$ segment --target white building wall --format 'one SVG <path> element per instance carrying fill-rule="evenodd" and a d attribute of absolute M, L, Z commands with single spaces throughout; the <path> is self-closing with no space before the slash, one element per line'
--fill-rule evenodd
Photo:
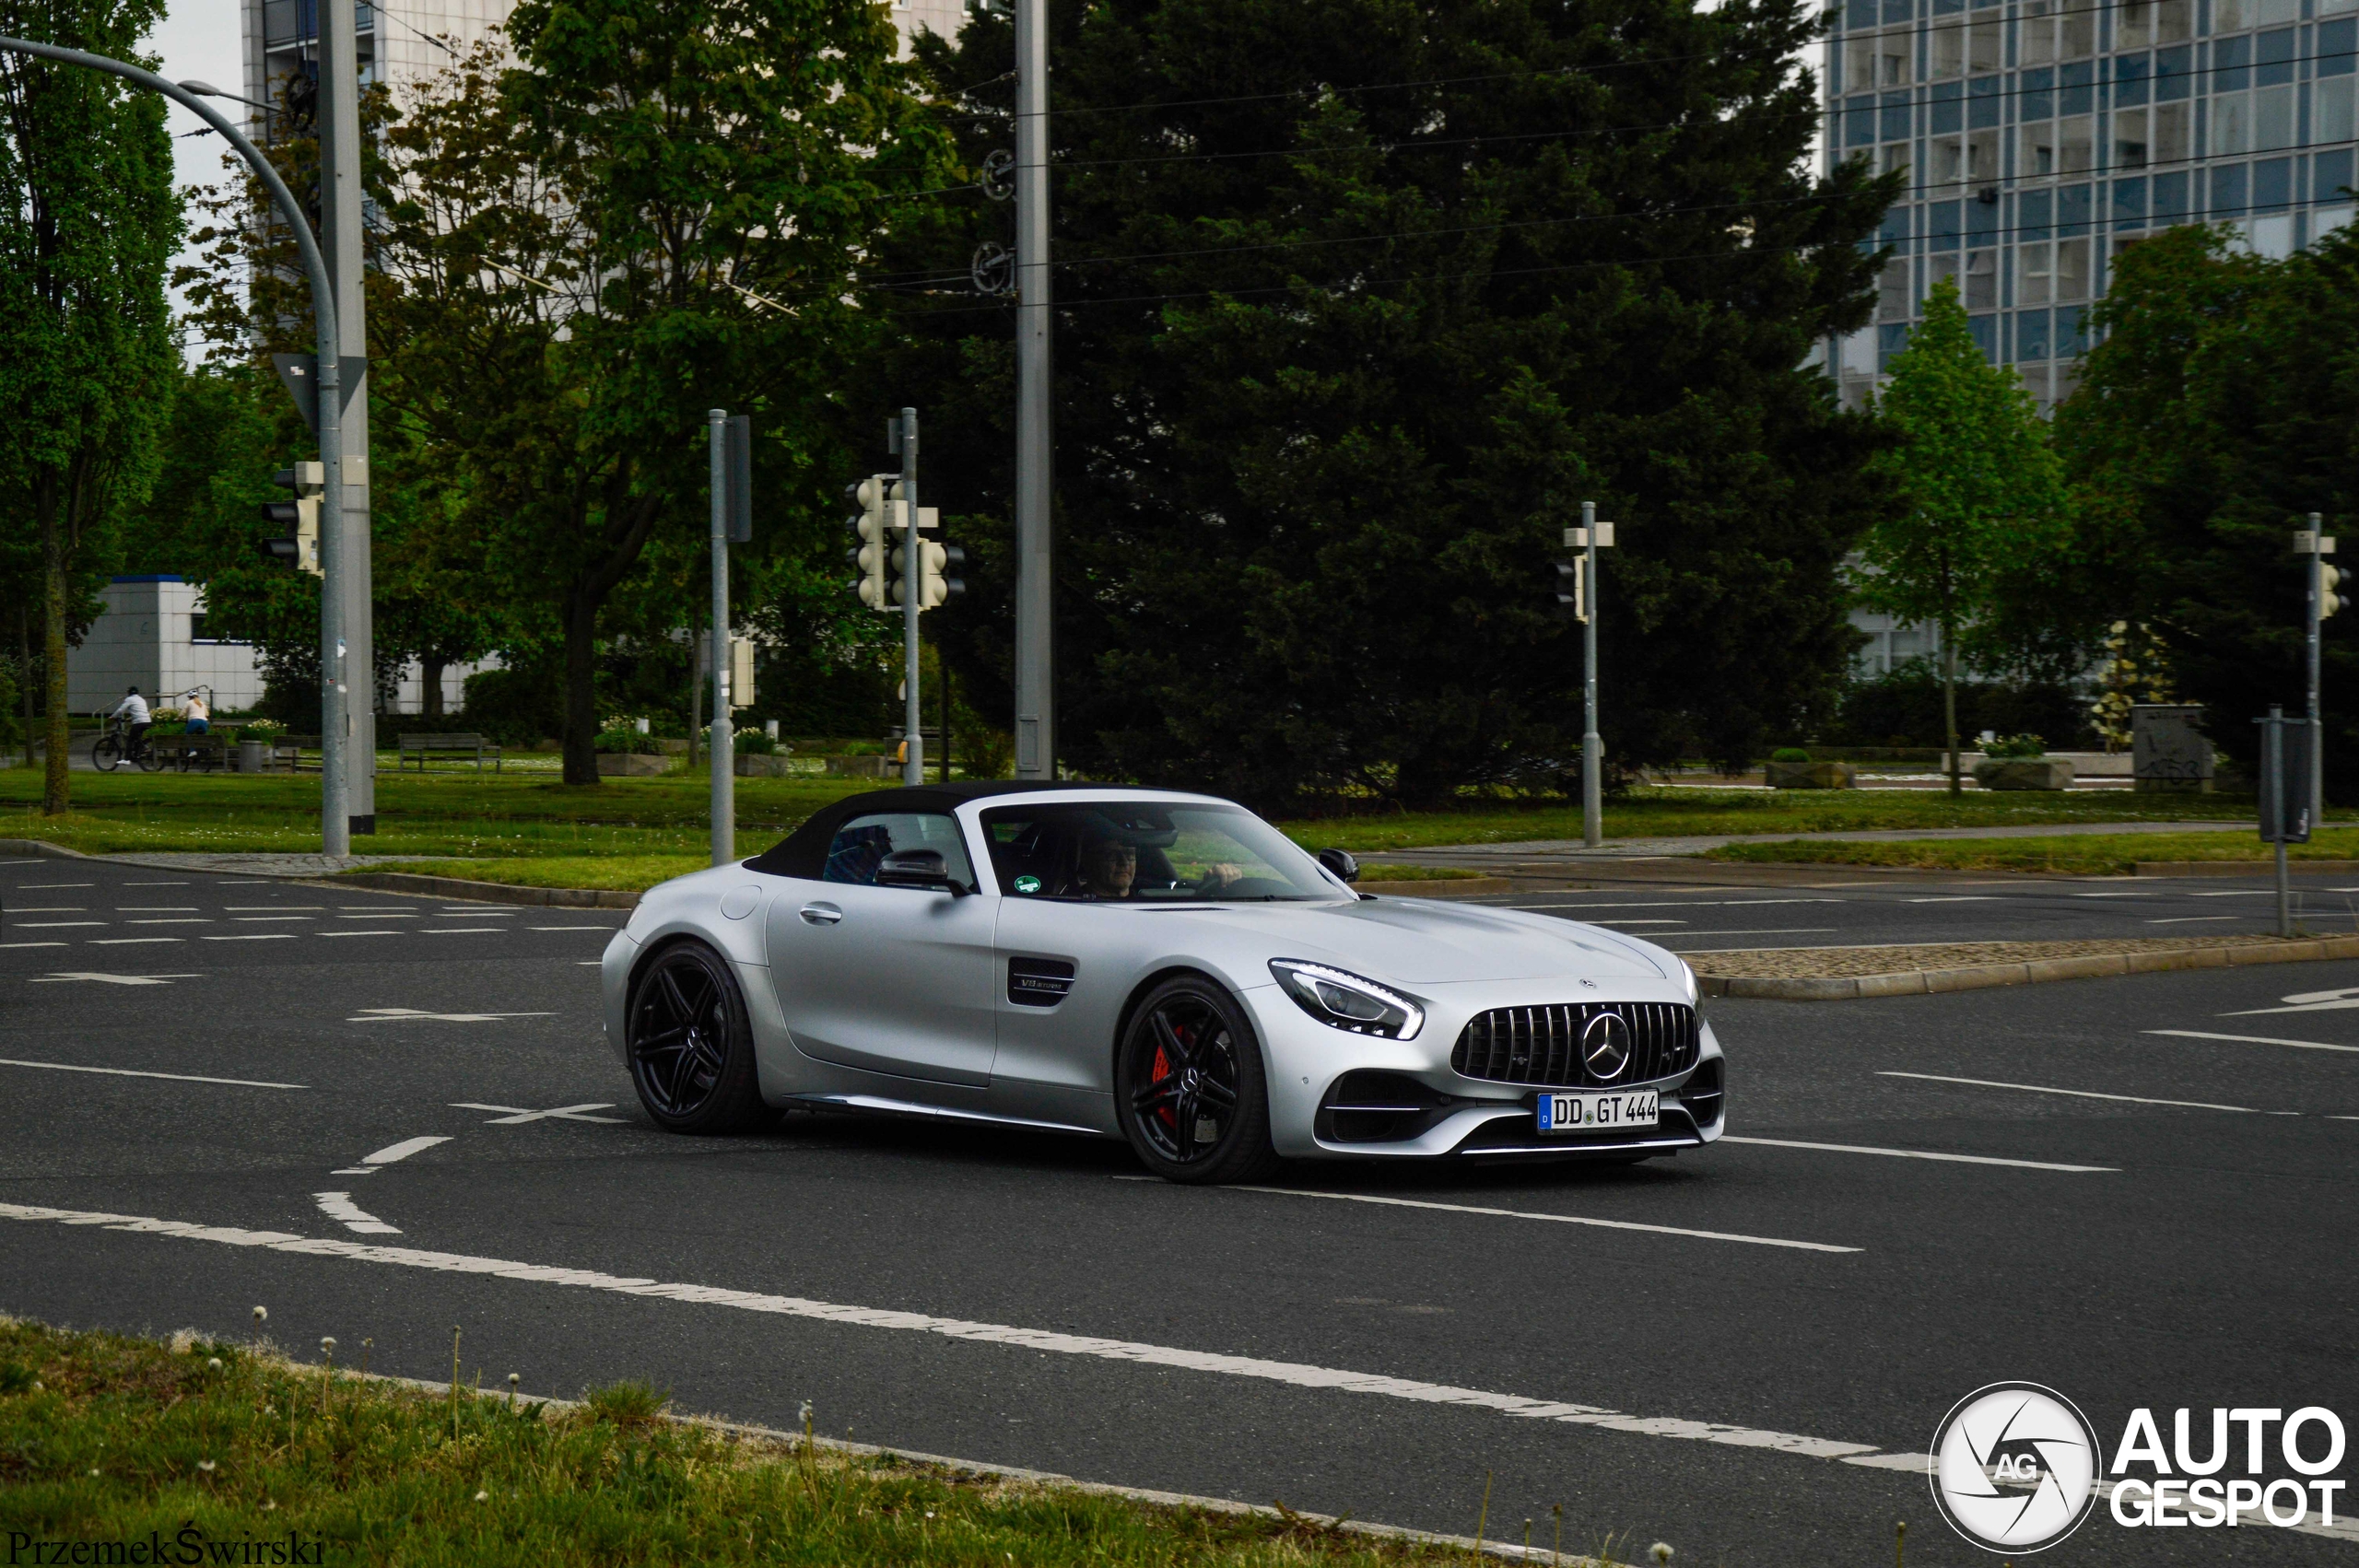
<path fill-rule="evenodd" d="M 166 705 L 194 686 L 211 687 L 216 709 L 231 712 L 251 708 L 262 696 L 262 683 L 251 645 L 194 639 L 194 617 L 204 610 L 202 588 L 170 575 L 117 577 L 101 591 L 106 607 L 78 648 L 68 649 L 68 707 L 77 714 L 111 709 L 133 684 L 155 705 Z"/>

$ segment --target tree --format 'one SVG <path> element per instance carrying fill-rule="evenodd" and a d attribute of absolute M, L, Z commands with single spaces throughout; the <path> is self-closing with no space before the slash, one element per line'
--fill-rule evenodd
<path fill-rule="evenodd" d="M 2058 466 L 2036 404 L 2011 367 L 1992 367 L 1974 341 L 1954 279 L 1943 279 L 1929 293 L 1923 317 L 1893 363 L 1879 409 L 1897 433 L 1898 444 L 1876 462 L 1895 483 L 1902 505 L 1867 536 L 1861 599 L 1878 610 L 1940 627 L 1950 792 L 1961 791 L 1955 690 L 1962 633 L 1991 612 L 2010 568 L 2055 547 L 2061 497 Z"/>
<path fill-rule="evenodd" d="M 1700 753 L 1733 759 L 1831 696 L 1851 647 L 1838 563 L 1883 503 L 1864 462 L 1880 440 L 1872 419 L 1841 412 L 1807 358 L 1815 342 L 1866 320 L 1875 228 L 1897 184 L 1851 162 L 1823 181 L 1808 170 L 1816 98 L 1796 59 L 1819 24 L 1791 0 L 1745 0 L 1708 10 L 1686 0 L 1072 0 L 1052 6 L 1057 282 L 1058 685 L 1063 760 L 1101 774 L 1212 787 L 1278 808 L 1324 799 L 1431 803 L 1469 784 L 1565 781 L 1579 752 L 1579 630 L 1553 617 L 1545 568 L 1586 497 L 1621 526 L 1605 568 L 1602 669 L 1609 740 L 1621 766 Z M 965 690 L 1003 688 L 1008 661 L 1008 357 L 1003 328 L 963 287 L 969 247 L 1004 237 L 1004 208 L 975 202 L 966 223 L 902 258 L 920 349 L 897 380 L 948 400 L 930 462 L 953 476 L 930 492 L 987 531 L 957 625 Z M 1009 25 L 983 10 L 951 45 L 921 42 L 945 91 L 963 96 L 968 163 L 1008 142 Z"/>
<path fill-rule="evenodd" d="M 2118 616 L 2150 629 L 2167 652 L 2168 680 L 2179 697 L 2206 705 L 2214 744 L 2250 766 L 2259 747 L 2250 720 L 2273 700 L 2298 713 L 2306 705 L 2306 566 L 2290 550 L 2289 534 L 2319 511 L 2332 532 L 2359 509 L 2359 240 L 2347 228 L 2280 262 L 2245 252 L 2224 228 L 2185 227 L 2124 252 L 2107 296 L 2090 313 L 2101 338 L 2087 357 L 2082 388 L 2058 414 L 2059 444 L 2126 511 L 2134 529 Z M 2359 687 L 2359 653 L 2347 615 L 2324 625 L 2325 763 L 2330 792 L 2348 799 L 2359 749 L 2359 710 L 2334 696 Z"/>
<path fill-rule="evenodd" d="M 859 0 L 524 0 L 510 21 L 522 66 L 502 71 L 488 50 L 463 63 L 420 97 L 388 137 L 397 194 L 380 252 L 400 291 L 380 314 L 387 335 L 387 401 L 431 449 L 455 457 L 466 479 L 440 537 L 444 558 L 479 575 L 494 594 L 549 614 L 563 638 L 566 781 L 594 784 L 596 650 L 609 608 L 650 556 L 698 555 L 706 533 L 705 410 L 716 404 L 755 412 L 766 495 L 812 494 L 815 474 L 839 466 L 834 395 L 878 330 L 874 314 L 846 301 L 886 211 L 879 198 L 933 183 L 941 138 L 923 125 L 886 12 Z M 787 501 L 764 509 L 771 547 L 810 546 L 822 513 Z M 669 601 L 646 612 L 674 626 L 682 605 Z"/>
<path fill-rule="evenodd" d="M 142 497 L 153 474 L 157 436 L 177 361 L 164 291 L 165 272 L 181 230 L 162 99 L 103 73 L 11 53 L 0 58 L 0 516 L 36 539 L 41 570 L 48 746 L 44 811 L 68 809 L 67 649 L 77 610 L 77 580 L 100 562 L 124 510 Z M 0 0 L 0 31 L 122 58 L 135 57 L 140 41 L 162 13 L 158 0 Z"/>

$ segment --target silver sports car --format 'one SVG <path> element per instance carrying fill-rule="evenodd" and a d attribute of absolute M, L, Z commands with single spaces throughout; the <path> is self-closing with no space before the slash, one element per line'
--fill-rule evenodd
<path fill-rule="evenodd" d="M 652 1118 L 681 1133 L 717 1131 L 801 1104 L 1126 1139 L 1146 1168 L 1177 1182 L 1238 1182 L 1290 1157 L 1571 1156 L 1627 1163 L 1710 1142 L 1723 1130 L 1723 1053 L 1698 1012 L 1696 977 L 1680 958 L 1628 935 L 1516 910 L 1356 893 L 1353 859 L 1335 849 L 1312 857 L 1250 812 L 1216 797 L 1141 789 L 976 783 L 864 793 L 827 806 L 767 854 L 663 883 L 644 896 L 602 960 L 606 1028 Z"/>

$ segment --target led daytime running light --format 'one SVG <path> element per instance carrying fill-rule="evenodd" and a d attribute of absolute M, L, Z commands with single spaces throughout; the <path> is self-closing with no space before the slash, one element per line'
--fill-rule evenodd
<path fill-rule="evenodd" d="M 1278 959 L 1270 961 L 1270 968 L 1285 990 L 1307 1012 L 1323 1024 L 1342 1031 L 1402 1040 L 1414 1037 L 1421 1030 L 1425 1015 L 1421 1006 L 1405 996 L 1358 975 L 1308 961 Z M 1375 1017 L 1363 1016 L 1334 1007 L 1319 993 L 1323 986 L 1374 1004 L 1381 1010 Z"/>

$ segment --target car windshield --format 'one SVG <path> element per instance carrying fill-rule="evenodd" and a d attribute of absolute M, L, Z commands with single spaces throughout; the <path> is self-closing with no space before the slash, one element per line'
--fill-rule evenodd
<path fill-rule="evenodd" d="M 1238 806 L 1109 800 L 1097 802 L 1013 805 L 984 810 L 981 819 L 1001 892 L 1010 896 L 1097 901 L 1224 901 L 1333 900 L 1349 895 L 1321 872 L 1316 861 L 1273 827 Z"/>

